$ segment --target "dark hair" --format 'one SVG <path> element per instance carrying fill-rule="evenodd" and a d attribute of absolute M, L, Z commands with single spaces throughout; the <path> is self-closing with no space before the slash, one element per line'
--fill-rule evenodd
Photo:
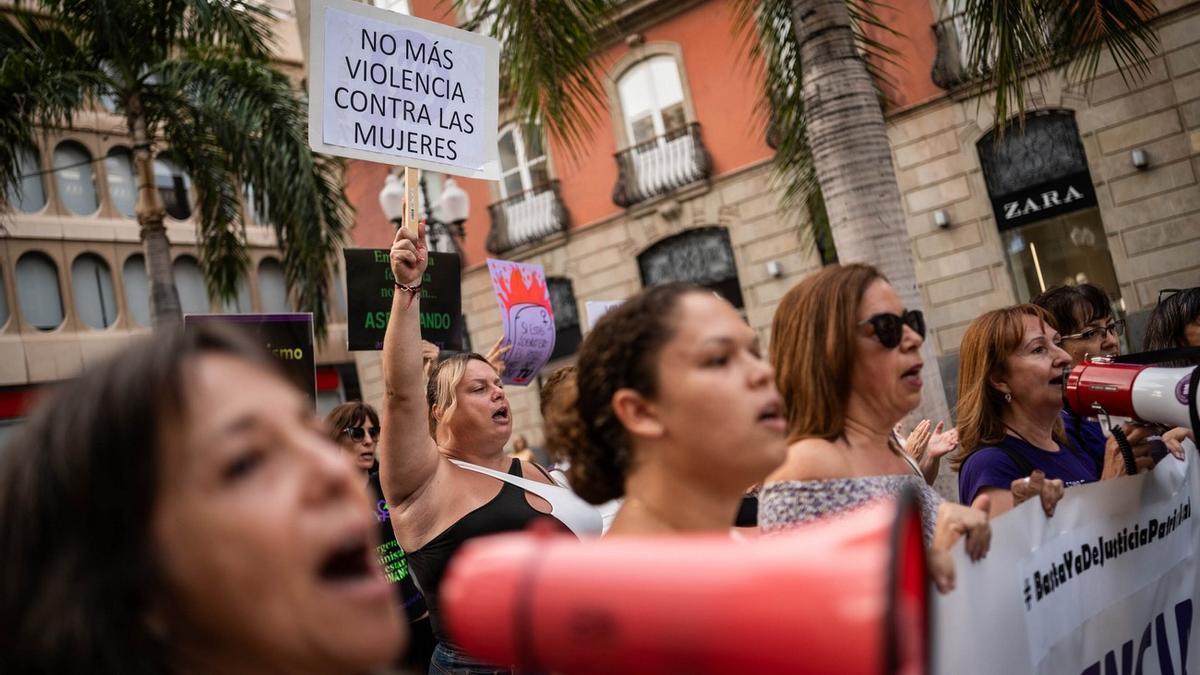
<path fill-rule="evenodd" d="M 336 442 L 346 428 L 364 425 L 368 418 L 375 427 L 380 427 L 379 417 L 375 409 L 367 403 L 355 400 L 343 403 L 332 409 L 325 418 L 326 431 L 330 439 Z"/>
<path fill-rule="evenodd" d="M 1167 297 L 1155 307 L 1148 321 L 1143 345 L 1144 351 L 1149 351 L 1188 346 L 1185 334 L 1186 326 L 1200 316 L 1200 286 L 1181 290 Z M 1178 365 L 1194 365 L 1186 362 Z"/>
<path fill-rule="evenodd" d="M 1091 322 L 1108 317 L 1115 317 L 1114 309 L 1108 296 L 1102 288 L 1093 284 L 1086 283 L 1075 285 L 1066 285 L 1050 288 L 1032 299 L 1030 303 L 1047 311 L 1052 319 L 1052 325 L 1060 334 L 1067 335 L 1079 333 Z M 1082 430 L 1083 426 L 1081 416 L 1068 407 L 1064 408 L 1073 421 L 1073 436 L 1070 440 L 1071 449 L 1083 449 L 1087 447 Z M 957 469 L 966 455 L 962 454 L 952 459 L 952 467 Z M 963 440 L 961 423 L 959 424 L 960 442 Z M 964 443 L 961 448 L 967 449 Z"/>
<path fill-rule="evenodd" d="M 1106 292 L 1098 286 L 1088 283 L 1058 286 L 1048 289 L 1031 300 L 1030 304 L 1036 305 L 1048 311 L 1055 322 L 1053 327 L 1062 334 L 1072 334 L 1080 332 L 1088 324 L 1096 320 L 1115 316 L 1114 309 Z"/>
<path fill-rule="evenodd" d="M 143 620 L 161 584 L 149 531 L 157 498 L 161 451 L 166 440 L 184 423 L 189 367 L 201 354 L 226 354 L 256 363 L 284 377 L 276 361 L 230 328 L 206 323 L 187 333 L 177 329 L 162 329 L 87 371 L 76 380 L 60 384 L 37 407 L 0 454 L 0 565 L 0 662 L 5 673 L 121 675 L 160 675 L 172 672 L 165 647 L 152 634 Z"/>
<path fill-rule="evenodd" d="M 573 415 L 563 415 L 555 424 L 566 426 L 547 436 L 573 440 L 564 448 L 571 462 L 568 472 L 569 483 L 579 496 L 593 504 L 599 504 L 623 495 L 625 477 L 632 464 L 631 449 L 626 431 L 611 407 L 612 396 L 620 389 L 629 388 L 648 398 L 657 396 L 658 383 L 657 360 L 662 347 L 674 336 L 676 308 L 681 298 L 688 294 L 710 292 L 695 285 L 673 283 L 644 290 L 603 316 L 585 339 L 579 353 L 576 391 L 578 395 Z"/>

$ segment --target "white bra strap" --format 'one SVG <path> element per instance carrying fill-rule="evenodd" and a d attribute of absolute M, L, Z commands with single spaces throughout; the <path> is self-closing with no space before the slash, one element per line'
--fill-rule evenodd
<path fill-rule="evenodd" d="M 451 459 L 450 461 L 461 468 L 493 477 L 521 488 L 538 496 L 553 504 L 553 498 L 560 497 L 562 488 L 531 480 L 526 478 L 495 470 L 459 460 Z"/>

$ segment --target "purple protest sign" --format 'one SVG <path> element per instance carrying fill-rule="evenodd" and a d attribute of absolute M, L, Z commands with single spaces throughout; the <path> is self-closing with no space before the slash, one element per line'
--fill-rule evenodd
<path fill-rule="evenodd" d="M 549 297 L 542 265 L 488 259 L 487 263 L 501 313 L 504 332 L 504 343 L 510 347 L 504 358 L 506 366 L 502 376 L 502 383 L 525 386 L 532 380 L 546 363 L 554 349 L 556 333 L 552 307 Z"/>

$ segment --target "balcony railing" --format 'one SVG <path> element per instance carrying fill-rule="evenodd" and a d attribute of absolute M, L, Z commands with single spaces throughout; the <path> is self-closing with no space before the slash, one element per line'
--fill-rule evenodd
<path fill-rule="evenodd" d="M 700 124 L 694 122 L 681 129 L 674 130 L 617 153 L 618 179 L 613 191 L 613 202 L 622 207 L 627 207 L 673 191 L 679 188 L 708 178 L 711 174 L 712 166 L 711 159 L 701 139 Z"/>
<path fill-rule="evenodd" d="M 552 181 L 546 185 L 536 187 L 490 205 L 492 225 L 485 246 L 490 253 L 499 254 L 529 243 L 535 242 L 555 233 L 565 231 L 569 225 L 569 214 L 561 198 L 558 181 Z"/>

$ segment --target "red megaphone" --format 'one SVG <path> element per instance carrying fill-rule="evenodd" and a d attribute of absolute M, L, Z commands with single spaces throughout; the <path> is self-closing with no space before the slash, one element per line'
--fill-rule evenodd
<path fill-rule="evenodd" d="M 624 537 L 586 541 L 557 535 L 509 534 L 469 542 L 452 562 L 442 589 L 443 616 L 451 638 L 471 655 L 490 663 L 571 674 L 610 673 L 925 673 L 928 661 L 930 613 L 925 552 L 916 495 L 909 493 L 845 515 L 799 527 L 795 531 L 742 543 L 723 536 Z"/>
<path fill-rule="evenodd" d="M 1196 394 L 1200 370 L 1196 367 L 1166 367 L 1112 362 L 1109 358 L 1099 357 L 1079 364 L 1072 369 L 1064 380 L 1064 399 L 1068 408 L 1077 415 L 1102 419 L 1106 416 L 1133 419 L 1143 423 L 1188 427 L 1200 432 L 1200 402 Z"/>

